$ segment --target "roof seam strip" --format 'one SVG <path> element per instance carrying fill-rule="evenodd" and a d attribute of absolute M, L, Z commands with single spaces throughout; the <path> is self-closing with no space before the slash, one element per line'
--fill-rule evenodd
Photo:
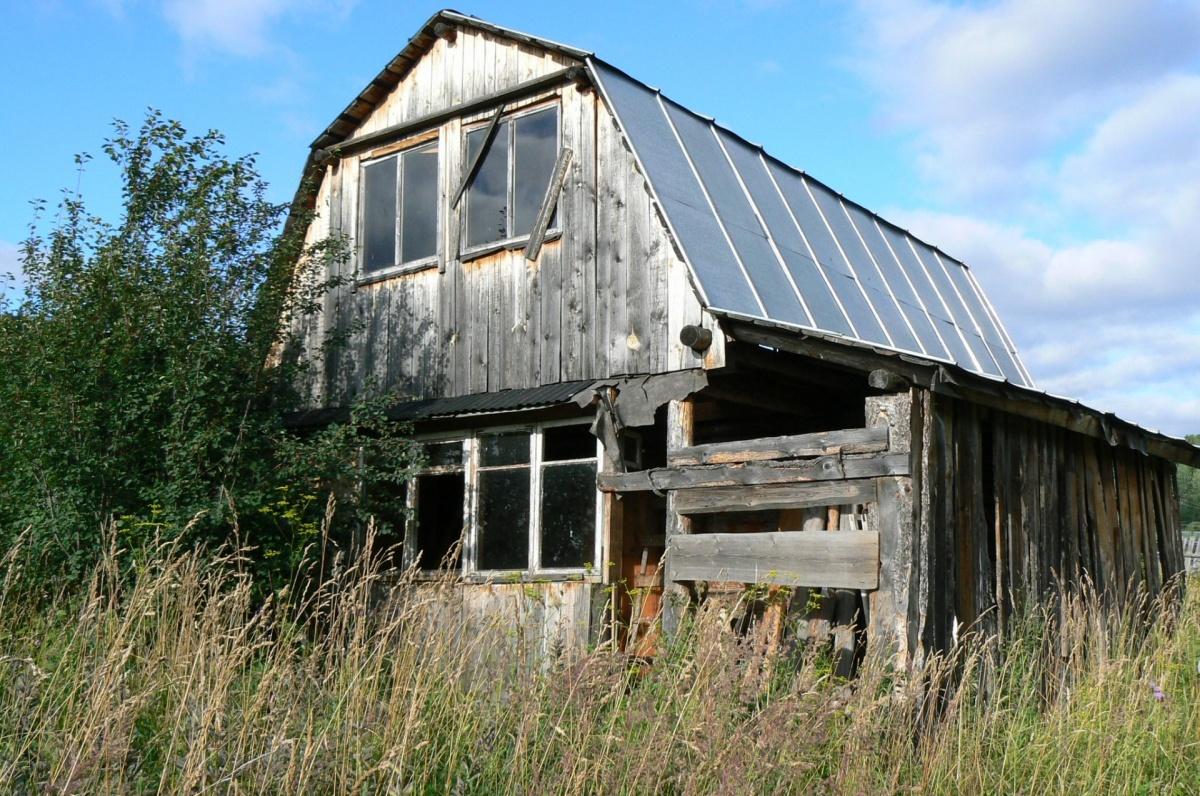
<path fill-rule="evenodd" d="M 981 373 L 986 372 L 982 366 L 964 335 L 962 330 L 949 306 L 948 302 L 939 289 L 929 270 L 928 266 L 920 255 L 911 237 L 906 235 L 906 240 L 916 261 L 921 268 L 933 292 L 941 303 L 952 326 L 959 337 L 961 343 L 974 364 L 974 370 Z"/>
<path fill-rule="evenodd" d="M 810 324 L 817 327 L 816 319 L 786 264 L 781 253 L 759 208 L 718 133 L 715 125 L 709 123 L 709 128 L 732 171 L 750 207 L 756 218 L 775 257 L 778 266 L 791 286 Z"/>
<path fill-rule="evenodd" d="M 911 322 L 900 306 L 900 302 L 883 271 L 854 220 L 847 209 L 845 201 L 839 198 L 839 206 L 845 215 L 847 220 L 859 241 L 865 253 L 878 274 L 889 296 L 896 305 L 896 309 L 905 325 L 909 330 L 917 344 L 919 351 L 913 351 L 927 357 L 930 356 Z"/>
<path fill-rule="evenodd" d="M 813 204 L 814 208 L 829 232 L 830 236 L 850 271 L 853 276 L 853 280 L 863 296 L 864 300 L 874 316 L 887 341 L 889 347 L 898 348 L 878 311 L 871 300 L 855 269 L 819 203 L 816 199 L 806 177 L 802 177 L 801 181 Z"/>
<path fill-rule="evenodd" d="M 935 250 L 934 257 L 942 269 L 951 285 L 951 289 L 955 292 L 967 315 L 968 320 L 974 324 L 977 333 L 983 343 L 985 349 L 995 362 L 1002 375 L 1004 369 L 999 359 L 988 342 L 981 323 L 975 317 L 970 307 L 949 272 L 949 268 Z"/>
<path fill-rule="evenodd" d="M 769 318 L 765 305 L 729 235 L 728 231 L 718 214 L 714 203 L 688 151 L 665 106 L 661 93 L 656 93 L 655 97 L 660 110 L 670 129 L 704 197 L 716 223 L 746 282 L 759 307 L 762 317 Z"/>
<path fill-rule="evenodd" d="M 854 322 L 842 302 L 824 269 L 820 267 L 819 261 L 810 242 L 770 168 L 765 160 L 764 153 L 760 150 L 759 159 L 780 200 L 785 211 L 795 227 L 808 252 L 818 274 L 825 283 L 837 307 L 845 319 L 854 339 L 861 339 L 860 335 Z"/>

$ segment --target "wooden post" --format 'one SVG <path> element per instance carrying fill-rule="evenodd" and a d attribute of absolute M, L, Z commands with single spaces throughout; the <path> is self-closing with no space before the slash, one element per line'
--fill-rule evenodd
<path fill-rule="evenodd" d="M 624 507 L 615 493 L 602 493 L 602 560 L 599 564 L 603 583 L 592 586 L 600 591 L 601 596 L 594 604 L 604 605 L 603 617 L 591 631 L 591 642 L 609 641 L 615 651 L 619 648 L 623 634 L 622 621 L 622 605 L 627 585 L 622 583 L 622 566 L 624 554 Z M 620 469 L 620 451 L 603 446 L 603 473 L 613 473 Z"/>
<path fill-rule="evenodd" d="M 914 527 L 913 480 L 911 476 L 891 476 L 877 479 L 878 501 L 867 508 L 868 529 L 879 531 L 880 549 L 880 565 L 879 588 L 870 593 L 868 600 L 867 650 L 869 654 L 889 657 L 897 670 L 908 668 L 914 651 L 910 647 L 910 619 L 916 622 L 916 617 L 910 617 L 910 583 L 914 562 Z M 889 434 L 889 453 L 912 453 L 912 415 L 913 393 L 908 393 L 866 398 L 866 418 L 868 427 L 887 426 Z"/>
<path fill-rule="evenodd" d="M 667 453 L 669 457 L 675 452 L 694 444 L 694 402 L 689 398 L 670 400 L 667 413 Z M 666 577 L 664 572 L 662 622 L 663 630 L 667 637 L 673 636 L 678 629 L 680 621 L 690 602 L 690 594 L 685 586 Z M 671 556 L 672 536 L 691 533 L 691 520 L 676 511 L 676 492 L 670 491 L 667 497 L 665 532 L 666 549 L 664 554 L 667 559 Z"/>

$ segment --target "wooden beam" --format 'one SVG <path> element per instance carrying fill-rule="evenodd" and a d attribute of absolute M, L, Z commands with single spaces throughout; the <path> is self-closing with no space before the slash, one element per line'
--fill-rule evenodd
<path fill-rule="evenodd" d="M 574 152 L 569 147 L 563 147 L 559 154 L 547 191 L 532 229 L 524 254 L 527 261 L 536 261 L 545 239 L 546 233 L 558 202 Z"/>
<path fill-rule="evenodd" d="M 688 447 L 694 443 L 695 416 L 695 401 L 691 398 L 670 400 L 667 410 L 666 446 L 668 451 Z M 664 581 L 662 611 L 662 630 L 669 637 L 677 632 L 684 613 L 688 610 L 691 600 L 691 594 L 687 587 L 664 571 Z M 669 562 L 673 541 L 687 537 L 691 532 L 691 519 L 679 513 L 676 509 L 677 492 L 667 494 L 665 524 L 665 559 Z"/>
<path fill-rule="evenodd" d="M 456 207 L 469 186 L 488 151 L 494 139 L 499 122 L 504 110 L 504 105 L 500 104 L 496 109 L 486 129 L 482 143 L 480 147 L 464 172 L 459 186 L 450 204 L 451 208 Z"/>
<path fill-rule="evenodd" d="M 761 533 L 715 533 L 680 536 L 673 539 L 668 549 L 666 573 L 671 581 L 732 581 L 761 584 L 856 589 L 874 589 L 878 584 L 879 554 L 879 538 L 877 533 L 869 531 L 840 531 L 836 533 L 773 532 Z"/>
<path fill-rule="evenodd" d="M 880 452 L 888 449 L 888 428 L 874 428 L 852 429 L 796 435 L 771 437 L 732 442 L 700 445 L 669 452 L 667 463 L 671 466 L 709 464 L 726 464 L 777 459 Z"/>
<path fill-rule="evenodd" d="M 572 66 L 460 104 L 418 118 L 411 121 L 387 127 L 375 132 L 352 138 L 314 150 L 314 157 L 320 162 L 331 157 L 344 157 L 364 149 L 434 127 L 452 119 L 472 114 L 499 104 L 507 104 L 522 97 L 539 93 L 586 76 L 586 67 Z M 355 125 L 362 120 L 354 120 Z"/>
<path fill-rule="evenodd" d="M 819 506 L 873 503 L 876 499 L 876 483 L 870 479 L 859 479 L 851 481 L 835 481 L 724 487 L 678 490 L 675 506 L 679 513 L 687 515 L 741 511 L 783 510 Z"/>
<path fill-rule="evenodd" d="M 620 474 L 602 474 L 597 478 L 601 491 L 658 491 L 744 485 L 791 483 L 814 481 L 832 481 L 909 474 L 909 454 L 877 453 L 844 457 L 830 456 L 784 463 L 753 463 L 742 465 L 723 465 L 657 468 Z"/>

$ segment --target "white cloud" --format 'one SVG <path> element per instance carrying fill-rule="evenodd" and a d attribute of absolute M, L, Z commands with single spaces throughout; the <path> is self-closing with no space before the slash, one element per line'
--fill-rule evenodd
<path fill-rule="evenodd" d="M 1174 2 L 1145 3 L 1140 0 L 1054 0 L 1010 0 L 982 5 L 951 5 L 923 0 L 889 0 L 860 7 L 865 33 L 861 64 L 864 72 L 881 90 L 882 110 L 891 123 L 916 131 L 920 164 L 928 177 L 959 196 L 1009 196 L 1026 188 L 1024 180 L 1041 176 L 1038 167 L 1048 145 L 1085 127 L 1113 103 L 1137 93 L 1164 73 L 1189 65 L 1200 52 L 1200 5 Z"/>
<path fill-rule="evenodd" d="M 280 49 L 271 34 L 286 17 L 296 15 L 318 16 L 326 20 L 343 18 L 354 4 L 354 0 L 163 0 L 163 13 L 169 25 L 174 29 L 190 52 L 211 50 L 246 57 L 257 57 Z"/>
<path fill-rule="evenodd" d="M 932 0 L 893 0 L 859 7 L 865 33 L 859 49 L 863 73 L 878 92 L 880 113 L 896 128 L 912 136 L 914 162 L 929 191 L 931 207 L 893 210 L 894 219 L 971 265 L 1003 317 L 1040 386 L 1176 433 L 1200 431 L 1200 145 L 1200 4 L 1175 2 L 1002 0 L 985 4 L 950 5 Z"/>

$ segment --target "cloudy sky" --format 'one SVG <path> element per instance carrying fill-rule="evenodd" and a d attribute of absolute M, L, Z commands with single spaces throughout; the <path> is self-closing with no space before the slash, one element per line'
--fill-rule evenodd
<path fill-rule="evenodd" d="M 1171 0 L 995 0 L 985 3 L 879 0 L 854 3 L 771 0 L 701 0 L 651 7 L 644 3 L 487 2 L 459 4 L 459 10 L 596 51 L 611 61 L 967 262 L 991 295 L 1039 385 L 1170 433 L 1200 432 L 1200 3 Z M 152 106 L 196 129 L 224 130 L 233 153 L 258 152 L 260 167 L 281 201 L 292 194 L 308 144 L 438 6 L 380 0 L 43 0 L 9 8 L 0 35 L 0 117 L 10 148 L 0 167 L 0 274 L 18 271 L 18 247 L 32 216 L 28 201 L 79 187 L 94 210 L 116 212 L 113 176 L 98 160 L 78 174 L 71 155 L 98 151 L 114 117 L 135 122 Z"/>

